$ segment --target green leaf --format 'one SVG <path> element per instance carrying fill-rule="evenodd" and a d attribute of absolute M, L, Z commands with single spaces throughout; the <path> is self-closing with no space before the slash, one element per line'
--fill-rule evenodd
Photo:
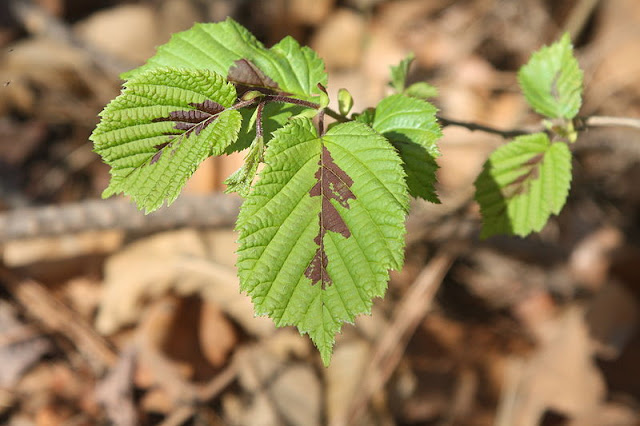
<path fill-rule="evenodd" d="M 570 119 L 576 116 L 581 105 L 583 74 L 573 53 L 573 48 L 567 32 L 559 41 L 534 53 L 528 63 L 519 70 L 518 77 L 519 83 L 527 101 L 536 112 L 551 118 L 561 118 Z"/>
<path fill-rule="evenodd" d="M 358 121 L 367 122 L 378 132 L 387 138 L 397 150 L 402 160 L 410 195 L 414 197 L 419 197 L 435 203 L 439 203 L 435 188 L 437 164 L 435 160 L 439 153 L 436 143 L 442 134 L 435 116 L 437 110 L 431 103 L 399 94 L 395 94 L 383 99 L 378 105 L 373 114 L 364 113 L 357 118 Z"/>
<path fill-rule="evenodd" d="M 268 144 L 272 138 L 273 132 L 285 125 L 291 118 L 298 115 L 307 108 L 298 105 L 275 103 L 268 103 L 264 108 L 262 121 L 264 134 L 264 143 Z M 256 137 L 255 120 L 256 108 L 245 108 L 240 111 L 243 120 L 237 141 L 230 145 L 225 152 L 227 154 L 238 151 L 241 151 L 249 147 Z"/>
<path fill-rule="evenodd" d="M 176 199 L 181 189 L 200 163 L 209 156 L 221 154 L 237 136 L 241 118 L 238 111 L 226 109 L 236 100 L 236 89 L 221 76 L 206 70 L 158 68 L 138 74 L 127 82 L 122 94 L 108 104 L 101 114 L 102 119 L 91 136 L 95 150 L 111 168 L 111 183 L 102 195 L 106 197 L 119 193 L 130 195 L 139 207 L 149 212 L 161 206 L 165 200 L 169 205 Z"/>
<path fill-rule="evenodd" d="M 353 113 L 352 115 L 352 119 L 358 122 L 359 122 L 372 126 L 373 123 L 375 118 L 375 112 L 376 112 L 375 108 L 370 107 L 364 110 L 360 113 Z"/>
<path fill-rule="evenodd" d="M 195 24 L 191 29 L 173 35 L 169 42 L 159 47 L 157 53 L 143 66 L 122 74 L 121 78 L 128 79 L 146 70 L 159 67 L 172 67 L 206 69 L 222 75 L 227 75 L 231 67 L 241 60 L 247 60 L 276 83 L 282 91 L 297 95 L 303 99 L 310 100 L 315 96 L 319 96 L 321 92 L 317 85 L 319 83 L 326 86 L 327 80 L 324 63 L 313 50 L 305 46 L 301 47 L 292 37 L 286 37 L 269 49 L 265 48 L 247 29 L 230 18 L 220 23 Z"/>
<path fill-rule="evenodd" d="M 227 178 L 224 182 L 227 186 L 224 193 L 238 192 L 242 197 L 246 197 L 249 194 L 251 185 L 255 177 L 259 165 L 262 159 L 265 146 L 263 137 L 258 137 L 251 145 L 250 149 L 244 159 L 244 164 L 235 172 Z"/>
<path fill-rule="evenodd" d="M 543 228 L 551 214 L 559 214 L 567 198 L 571 179 L 571 155 L 567 145 L 561 142 L 551 143 L 545 133 L 538 133 L 533 135 L 521 136 L 494 151 L 485 164 L 482 172 L 475 182 L 476 190 L 475 198 L 480 205 L 483 222 L 481 239 L 496 234 L 515 234 L 523 237 L 534 231 L 538 232 Z"/>
<path fill-rule="evenodd" d="M 301 99 L 318 103 L 325 97 L 323 92 L 318 88 L 318 84 L 327 85 L 327 78 L 324 63 L 313 50 L 307 47 L 301 47 L 292 37 L 286 37 L 267 51 L 263 49 L 249 57 L 258 68 L 277 83 L 280 90 L 293 94 Z M 274 131 L 282 127 L 292 117 L 301 113 L 306 108 L 298 105 L 271 103 L 264 108 L 263 117 L 264 139 L 265 144 L 269 143 Z M 255 139 L 255 126 L 243 123 L 237 143 L 230 147 L 230 152 L 246 148 Z M 256 108 L 251 108 L 242 113 L 244 117 L 251 114 Z"/>
<path fill-rule="evenodd" d="M 160 67 L 168 67 L 202 69 L 207 69 L 215 73 L 226 76 L 230 68 L 236 60 L 244 58 L 251 59 L 266 49 L 246 28 L 229 17 L 225 21 L 217 23 L 198 23 L 188 30 L 173 34 L 169 42 L 159 47 L 156 54 L 142 66 L 122 74 L 120 78 L 129 79 L 147 70 Z"/>
<path fill-rule="evenodd" d="M 406 84 L 406 80 L 408 73 L 409 68 L 415 57 L 414 53 L 410 53 L 396 66 L 391 66 L 391 82 L 388 84 L 398 93 L 402 93 L 405 89 Z"/>
<path fill-rule="evenodd" d="M 347 116 L 351 110 L 354 102 L 352 97 L 348 90 L 342 88 L 338 90 L 338 95 L 339 111 L 342 116 Z"/>
<path fill-rule="evenodd" d="M 308 333 L 320 352 L 325 366 L 329 362 L 336 333 L 340 331 L 343 322 L 352 322 L 357 315 L 370 312 L 373 297 L 382 297 L 386 289 L 389 269 L 399 269 L 403 264 L 404 222 L 408 207 L 408 197 L 400 160 L 387 140 L 364 124 L 352 122 L 336 125 L 320 138 L 309 119 L 299 117 L 278 131 L 265 152 L 265 167 L 241 209 L 237 224 L 240 235 L 237 265 L 241 281 L 241 289 L 252 297 L 257 315 L 269 315 L 278 326 L 294 325 L 303 333 Z"/>
<path fill-rule="evenodd" d="M 301 47 L 292 37 L 286 37 L 269 49 L 265 48 L 248 30 L 231 18 L 219 23 L 197 24 L 190 29 L 173 35 L 169 42 L 159 47 L 157 53 L 143 66 L 120 75 L 125 79 L 131 78 L 146 70 L 165 66 L 198 69 L 206 69 L 228 77 L 230 69 L 243 60 L 248 67 L 253 67 L 276 83 L 278 90 L 307 101 L 321 103 L 326 97 L 317 84 L 327 85 L 327 76 L 324 63 L 313 50 L 305 46 Z M 266 107 L 263 114 L 265 132 L 264 137 L 265 143 L 269 143 L 272 131 L 283 126 L 291 117 L 301 112 L 304 107 L 281 104 L 273 104 Z M 256 136 L 252 126 L 244 125 L 237 142 L 230 148 L 228 152 L 244 149 L 249 146 Z M 244 122 L 255 111 L 255 107 L 243 110 Z"/>
<path fill-rule="evenodd" d="M 291 93 L 302 99 L 317 102 L 315 97 L 323 94 L 318 84 L 327 86 L 327 76 L 323 60 L 319 58 L 315 51 L 306 46 L 301 47 L 297 41 L 288 35 L 268 50 L 258 51 L 253 57 L 249 57 L 263 72 L 277 82 L 281 89 L 286 92 Z"/>
<path fill-rule="evenodd" d="M 438 90 L 436 87 L 429 84 L 425 82 L 418 82 L 411 85 L 405 89 L 403 93 L 408 96 L 413 97 L 424 100 L 427 100 L 438 96 Z"/>

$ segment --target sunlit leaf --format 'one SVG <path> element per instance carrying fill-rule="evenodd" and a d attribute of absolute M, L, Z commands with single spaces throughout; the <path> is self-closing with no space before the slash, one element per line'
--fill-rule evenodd
<path fill-rule="evenodd" d="M 110 103 L 101 114 L 102 120 L 91 135 L 95 150 L 111 168 L 111 182 L 102 195 L 106 197 L 119 193 L 130 195 L 139 207 L 149 212 L 159 208 L 165 200 L 169 204 L 175 200 L 184 185 L 200 163 L 210 155 L 220 154 L 237 136 L 240 125 L 240 115 L 238 111 L 226 110 L 236 99 L 235 88 L 221 76 L 205 70 L 156 68 L 139 74 L 127 82 L 122 94 Z"/>
<path fill-rule="evenodd" d="M 344 322 L 352 322 L 357 315 L 370 312 L 373 298 L 385 294 L 389 269 L 399 269 L 403 264 L 404 221 L 408 206 L 408 197 L 400 160 L 387 140 L 365 125 L 351 122 L 337 125 L 320 138 L 309 119 L 295 119 L 277 132 L 265 154 L 265 167 L 242 207 L 237 224 L 239 234 L 238 267 L 242 289 L 251 296 L 257 314 L 270 316 L 278 326 L 295 325 L 303 333 L 308 333 L 320 352 L 326 365 L 329 361 L 335 337 Z"/>
<path fill-rule="evenodd" d="M 526 99 L 536 112 L 551 118 L 563 118 L 570 119 L 576 116 L 580 108 L 582 100 L 582 84 L 583 74 L 573 53 L 573 49 L 569 35 L 565 34 L 559 41 L 547 47 L 543 47 L 532 55 L 528 63 L 519 70 L 518 77 L 519 83 Z"/>

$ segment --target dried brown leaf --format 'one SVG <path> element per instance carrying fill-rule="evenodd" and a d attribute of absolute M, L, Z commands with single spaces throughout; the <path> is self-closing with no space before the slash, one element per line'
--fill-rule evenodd
<path fill-rule="evenodd" d="M 0 341 L 0 383 L 0 387 L 5 387 L 9 388 L 13 387 L 27 370 L 45 354 L 51 350 L 51 344 L 49 340 L 41 336 L 25 325 L 18 320 L 16 311 L 7 302 L 0 300 Z"/>
<path fill-rule="evenodd" d="M 137 424 L 137 415 L 133 392 L 134 388 L 133 383 L 133 376 L 136 363 L 137 353 L 137 348 L 131 345 L 121 353 L 117 363 L 97 385 L 96 390 L 96 397 L 100 404 L 104 406 L 108 417 L 115 426 L 133 426 Z"/>
<path fill-rule="evenodd" d="M 201 309 L 199 332 L 200 347 L 203 354 L 210 363 L 216 367 L 220 367 L 225 364 L 230 352 L 235 346 L 238 340 L 233 326 L 217 305 L 211 302 L 204 302 Z"/>
<path fill-rule="evenodd" d="M 591 415 L 597 411 L 599 406 L 604 402 L 605 390 L 604 380 L 593 359 L 593 351 L 584 317 L 584 308 L 573 306 L 548 322 L 544 327 L 545 333 L 538 333 L 541 339 L 539 350 L 530 358 L 525 360 L 512 360 L 496 423 L 498 426 L 507 425 L 514 426 L 538 424 L 548 409 L 572 418 Z"/>

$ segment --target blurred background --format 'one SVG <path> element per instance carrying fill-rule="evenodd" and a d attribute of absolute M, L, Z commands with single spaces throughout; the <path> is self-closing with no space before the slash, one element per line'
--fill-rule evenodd
<path fill-rule="evenodd" d="M 376 300 L 372 316 L 361 317 L 338 336 L 331 366 L 325 369 L 310 341 L 292 328 L 276 329 L 268 318 L 255 318 L 247 297 L 239 294 L 234 268 L 235 235 L 232 229 L 240 199 L 221 194 L 224 179 L 241 165 L 242 155 L 206 160 L 175 205 L 143 218 L 124 198 L 97 202 L 108 181 L 108 169 L 94 153 L 88 138 L 104 105 L 120 92 L 119 73 L 143 63 L 172 33 L 190 28 L 194 22 L 214 22 L 232 16 L 269 46 L 288 34 L 317 50 L 326 63 L 332 99 L 339 88 L 348 88 L 355 100 L 354 112 L 373 105 L 388 93 L 389 68 L 411 52 L 416 54 L 409 81 L 428 81 L 441 91 L 435 102 L 444 117 L 508 129 L 537 124 L 518 90 L 516 72 L 534 50 L 570 31 L 585 75 L 585 93 L 581 115 L 640 116 L 640 3 L 636 0 L 270 0 L 0 0 L 0 424 L 15 425 L 433 425 L 640 425 L 640 334 L 638 327 L 640 283 L 640 131 L 618 128 L 590 129 L 574 145 L 573 183 L 566 207 L 538 234 L 526 238 L 496 237 L 480 242 L 478 208 L 472 201 L 473 182 L 489 152 L 505 141 L 500 137 L 449 125 L 442 138 L 438 189 L 442 205 L 414 201 L 409 219 L 405 269 L 393 273 L 385 300 Z"/>

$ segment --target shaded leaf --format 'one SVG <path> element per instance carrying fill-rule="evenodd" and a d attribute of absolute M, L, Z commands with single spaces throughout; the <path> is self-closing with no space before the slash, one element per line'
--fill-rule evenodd
<path fill-rule="evenodd" d="M 264 138 L 258 136 L 252 144 L 249 151 L 244 159 L 244 164 L 235 172 L 227 178 L 224 182 L 227 186 L 225 193 L 237 192 L 243 197 L 247 196 L 250 190 L 251 184 L 255 177 L 259 165 L 262 160 L 263 153 L 265 147 L 264 142 Z"/>
<path fill-rule="evenodd" d="M 369 122 L 373 129 L 385 136 L 397 150 L 402 160 L 410 195 L 437 203 L 439 202 L 435 189 L 437 165 L 435 159 L 439 154 L 436 142 L 442 135 L 435 116 L 436 108 L 428 102 L 402 95 L 396 94 L 383 99 L 378 105 L 374 112 L 365 112 L 356 119 L 362 122 Z"/>
<path fill-rule="evenodd" d="M 264 49 L 256 53 L 250 58 L 257 68 L 276 82 L 281 91 L 301 99 L 321 104 L 326 95 L 318 88 L 318 84 L 327 85 L 327 76 L 324 63 L 313 50 L 305 46 L 301 47 L 292 37 L 286 37 L 268 50 Z M 293 117 L 303 112 L 306 108 L 302 106 L 280 103 L 270 103 L 264 108 L 263 115 L 264 143 L 268 144 L 272 137 L 273 132 L 283 126 Z M 252 115 L 255 108 L 243 110 L 243 125 L 239 133 L 238 141 L 229 148 L 228 153 L 247 148 L 256 137 L 255 126 L 246 119 Z"/>
<path fill-rule="evenodd" d="M 406 80 L 408 73 L 409 68 L 415 57 L 414 53 L 410 53 L 396 66 L 391 66 L 391 81 L 389 84 L 397 93 L 401 93 L 405 90 L 406 84 Z"/>
<path fill-rule="evenodd" d="M 271 139 L 274 132 L 283 126 L 293 117 L 299 114 L 307 108 L 298 105 L 279 103 L 269 103 L 265 105 L 262 116 L 262 120 L 264 143 L 267 144 Z M 240 111 L 242 118 L 242 123 L 238 135 L 238 139 L 225 150 L 225 154 L 241 151 L 251 146 L 256 137 L 255 116 L 256 108 L 245 108 Z"/>
<path fill-rule="evenodd" d="M 544 132 L 520 137 L 494 151 L 485 164 L 482 172 L 476 180 L 476 199 L 480 205 L 483 221 L 482 238 L 501 233 L 523 236 L 539 231 L 543 228 L 551 214 L 559 214 L 567 198 L 571 179 L 571 154 L 566 144 L 560 142 L 552 144 Z"/>
<path fill-rule="evenodd" d="M 411 85 L 405 89 L 403 93 L 408 96 L 413 97 L 424 100 L 430 99 L 438 96 L 438 89 L 435 87 L 425 82 L 418 82 Z"/>

